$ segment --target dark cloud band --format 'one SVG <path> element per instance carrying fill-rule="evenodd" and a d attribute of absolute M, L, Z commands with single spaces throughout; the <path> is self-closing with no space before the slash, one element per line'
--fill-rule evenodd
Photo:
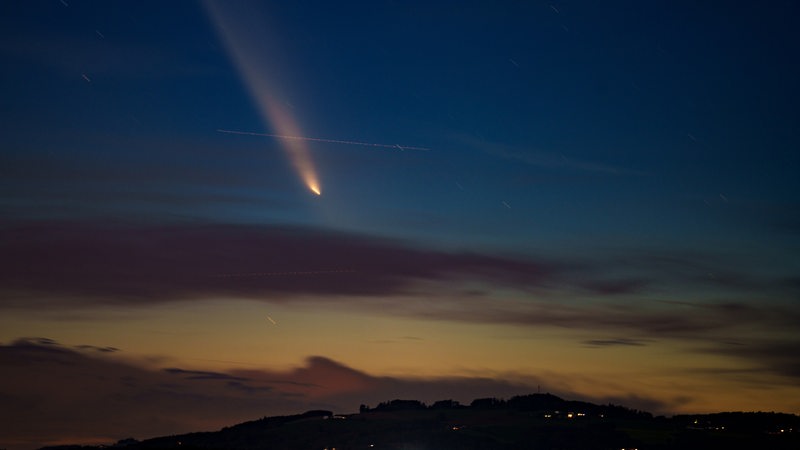
<path fill-rule="evenodd" d="M 391 295 L 404 293 L 414 281 L 434 281 L 460 277 L 523 287 L 540 286 L 552 278 L 558 269 L 551 264 L 468 253 L 451 253 L 420 249 L 394 241 L 317 229 L 302 228 L 217 225 L 193 226 L 123 226 L 59 223 L 4 230 L 0 241 L 0 283 L 3 287 L 0 299 L 7 301 L 15 296 L 29 294 L 79 298 L 86 301 L 146 303 L 215 296 L 262 297 L 313 294 L 323 296 L 358 295 Z"/>

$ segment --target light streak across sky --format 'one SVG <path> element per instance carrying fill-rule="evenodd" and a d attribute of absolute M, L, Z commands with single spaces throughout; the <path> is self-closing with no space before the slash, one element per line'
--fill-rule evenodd
<path fill-rule="evenodd" d="M 300 136 L 291 136 L 275 134 L 261 133 L 242 131 L 229 130 L 221 129 L 217 129 L 218 132 L 231 134 L 256 136 L 278 138 L 276 139 L 296 140 L 318 142 L 351 145 L 365 146 L 407 150 L 428 151 L 431 149 L 424 147 L 410 146 L 395 144 L 387 144 L 335 139 L 320 138 Z"/>

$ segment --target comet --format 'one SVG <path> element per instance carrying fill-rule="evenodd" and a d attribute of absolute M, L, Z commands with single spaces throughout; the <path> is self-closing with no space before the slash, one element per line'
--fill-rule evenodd
<path fill-rule="evenodd" d="M 281 85 L 270 75 L 275 73 L 276 69 L 273 62 L 281 59 L 276 48 L 264 47 L 264 43 L 276 41 L 264 31 L 273 28 L 257 19 L 261 16 L 241 7 L 237 8 L 233 2 L 217 2 L 206 0 L 204 6 L 233 63 L 249 91 L 252 100 L 257 107 L 264 125 L 276 130 L 279 134 L 289 136 L 302 135 L 297 121 L 287 109 L 287 99 L 282 97 L 282 92 L 288 91 L 287 86 Z M 294 169 L 308 188 L 317 195 L 321 195 L 320 183 L 308 148 L 302 140 L 284 141 L 283 148 Z"/>

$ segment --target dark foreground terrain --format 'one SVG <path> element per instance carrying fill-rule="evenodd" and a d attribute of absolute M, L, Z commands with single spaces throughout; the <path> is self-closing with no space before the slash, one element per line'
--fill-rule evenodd
<path fill-rule="evenodd" d="M 800 449 L 800 416 L 777 413 L 725 413 L 675 416 L 671 418 L 655 417 L 648 413 L 616 406 L 564 400 L 549 394 L 534 394 L 504 400 L 479 398 L 466 407 L 452 401 L 441 401 L 429 406 L 415 400 L 399 400 L 383 403 L 374 408 L 362 406 L 359 414 L 340 416 L 328 411 L 314 411 L 292 416 L 269 417 L 224 428 L 215 432 L 201 432 L 143 440 L 125 439 L 109 447 L 49 446 L 49 450 L 87 450 L 114 447 L 128 450 L 161 449 L 270 449 L 278 450 L 423 449 L 677 449 Z"/>

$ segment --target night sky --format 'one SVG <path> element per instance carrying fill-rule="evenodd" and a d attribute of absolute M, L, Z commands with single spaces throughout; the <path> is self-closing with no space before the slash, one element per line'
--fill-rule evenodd
<path fill-rule="evenodd" d="M 752 2 L 632 1 L 328 1 L 194 2 L 44 0 L 0 3 L 0 405 L 0 448 L 23 450 L 47 444 L 96 443 L 218 428 L 259 417 L 327 408 L 343 414 L 396 397 L 427 401 L 550 392 L 565 398 L 620 404 L 661 414 L 756 410 L 800 413 L 800 356 L 800 6 L 794 1 Z"/>

